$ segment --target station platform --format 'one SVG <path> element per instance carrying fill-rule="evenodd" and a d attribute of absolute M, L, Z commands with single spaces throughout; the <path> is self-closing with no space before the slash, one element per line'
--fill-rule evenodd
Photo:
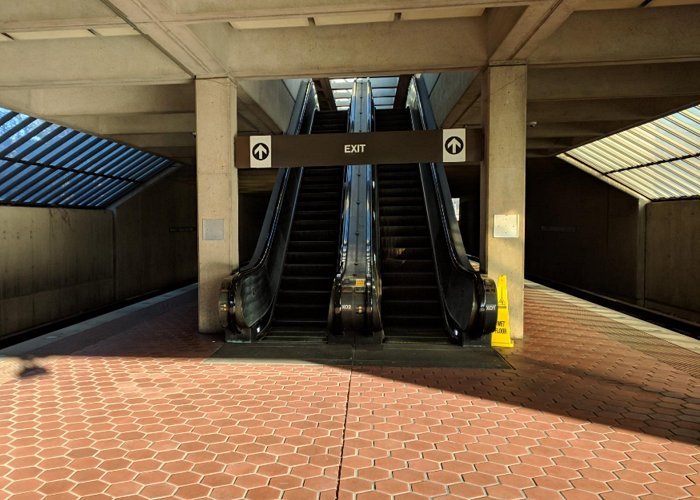
<path fill-rule="evenodd" d="M 197 334 L 195 287 L 188 287 L 0 351 L 0 498 L 19 499 L 183 498 L 333 499 L 506 498 L 700 498 L 700 342 L 529 282 L 525 294 L 525 341 L 494 355 L 499 364 L 479 363 L 479 355 L 462 365 L 432 364 L 430 358 L 402 362 L 398 355 L 383 363 L 369 354 L 295 355 L 293 346 L 285 349 L 287 356 L 227 355 L 221 338 Z"/>

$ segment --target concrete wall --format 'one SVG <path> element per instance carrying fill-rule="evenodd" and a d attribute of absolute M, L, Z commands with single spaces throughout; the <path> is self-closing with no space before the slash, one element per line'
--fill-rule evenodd
<path fill-rule="evenodd" d="M 700 323 L 700 248 L 700 200 L 673 201 L 649 203 L 646 209 L 646 276 L 645 289 L 646 293 L 645 306 Z"/>
<path fill-rule="evenodd" d="M 255 102 L 267 115 L 282 132 L 286 131 L 289 123 L 294 106 L 296 95 L 291 93 L 289 88 L 283 80 L 241 80 L 238 82 L 239 88 L 239 93 L 241 98 L 246 95 Z"/>
<path fill-rule="evenodd" d="M 557 159 L 528 161 L 526 197 L 526 273 L 606 295 L 634 302 L 637 297 L 637 234 L 638 200 Z"/>
<path fill-rule="evenodd" d="M 170 232 L 170 228 L 195 227 L 194 173 L 181 172 L 172 174 L 129 199 L 113 213 L 107 210 L 80 210 L 0 206 L 0 335 L 23 330 L 92 310 L 129 297 L 142 294 L 154 289 L 196 279 L 197 270 L 196 251 L 196 232 Z"/>
<path fill-rule="evenodd" d="M 197 279 L 197 265 L 195 178 L 193 169 L 181 170 L 166 177 L 124 202 L 115 210 L 115 236 L 116 298 L 121 300 L 179 283 Z"/>
<path fill-rule="evenodd" d="M 112 215 L 106 211 L 54 209 L 0 206 L 0 335 L 25 329 L 54 320 L 108 304 L 114 300 L 113 252 L 113 228 Z"/>
<path fill-rule="evenodd" d="M 557 159 L 528 161 L 527 178 L 526 242 L 526 273 L 623 300 L 700 324 L 700 268 L 697 264 L 700 253 L 700 200 L 684 200 L 647 203 L 641 218 L 638 200 Z"/>
<path fill-rule="evenodd" d="M 431 104 L 436 122 L 440 126 L 443 122 L 448 114 L 467 89 L 478 73 L 475 71 L 461 71 L 459 72 L 445 72 L 438 74 L 433 73 L 424 75 L 425 80 L 429 91 Z"/>

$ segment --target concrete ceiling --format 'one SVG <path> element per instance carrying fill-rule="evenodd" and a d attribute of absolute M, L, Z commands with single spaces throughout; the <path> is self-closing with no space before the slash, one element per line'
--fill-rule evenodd
<path fill-rule="evenodd" d="M 676 0 L 271 0 L 115 0 L 0 0 L 0 105 L 123 142 L 191 164 L 195 159 L 194 79 L 227 76 L 239 81 L 239 132 L 244 133 L 277 133 L 283 129 L 290 95 L 279 79 L 465 71 L 477 74 L 453 101 L 443 121 L 443 126 L 480 126 L 480 72 L 490 64 L 528 63 L 528 119 L 534 126 L 528 130 L 528 156 L 549 156 L 604 135 L 700 102 L 700 1 Z"/>

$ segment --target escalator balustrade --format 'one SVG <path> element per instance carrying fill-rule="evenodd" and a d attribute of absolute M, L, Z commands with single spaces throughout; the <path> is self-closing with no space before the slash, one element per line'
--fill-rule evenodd
<path fill-rule="evenodd" d="M 297 339 L 302 340 L 325 339 L 328 333 L 329 313 L 332 287 L 337 265 L 343 180 L 343 167 L 304 167 L 277 298 L 272 320 L 266 339 Z M 311 133 L 316 134 L 345 132 L 347 125 L 347 111 L 335 112 L 316 112 Z"/>
<path fill-rule="evenodd" d="M 386 341 L 405 339 L 445 339 L 439 292 L 436 278 L 429 230 L 418 164 L 401 165 L 377 165 L 377 177 L 381 246 L 382 299 L 381 308 Z M 409 110 L 398 110 L 376 110 L 376 131 L 412 130 Z"/>

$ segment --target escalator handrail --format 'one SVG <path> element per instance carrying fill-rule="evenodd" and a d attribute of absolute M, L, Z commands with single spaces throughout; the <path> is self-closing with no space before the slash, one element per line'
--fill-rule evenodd
<path fill-rule="evenodd" d="M 265 238 L 259 238 L 252 256 L 248 264 L 239 269 L 239 273 L 244 274 L 255 271 L 261 267 L 269 254 L 274 237 L 275 232 L 280 216 L 281 208 L 289 177 L 290 172 L 290 168 L 284 168 L 282 175 L 278 176 L 269 199 L 274 200 L 275 206 L 273 210 L 267 210 L 263 223 L 261 226 L 260 234 L 266 234 Z M 302 99 L 297 98 L 290 123 L 287 133 L 289 135 L 295 135 L 300 133 L 304 115 L 311 100 L 314 93 L 313 82 L 309 81 L 303 91 Z"/>
<path fill-rule="evenodd" d="M 437 169 L 435 163 L 431 163 L 430 168 L 438 199 L 438 207 L 440 211 L 440 218 L 443 224 L 444 233 L 448 241 L 448 250 L 453 264 L 472 274 L 478 274 L 472 267 L 467 254 L 452 204 L 448 186 L 449 186 L 444 169 Z M 424 109 L 423 104 L 429 97 L 424 81 L 420 78 L 414 77 L 419 98 L 417 101 L 419 114 L 424 130 L 437 129 L 433 115 Z"/>
<path fill-rule="evenodd" d="M 352 165 L 348 164 L 344 168 L 343 186 L 341 196 L 340 226 L 341 228 L 338 244 L 338 258 L 336 266 L 336 271 L 331 292 L 331 297 L 328 316 L 329 323 L 329 330 L 336 334 L 340 334 L 340 317 L 341 313 L 340 306 L 342 291 L 342 285 L 345 274 L 347 270 L 347 264 L 350 240 L 351 206 L 351 184 L 353 180 L 352 175 L 353 174 Z M 346 128 L 346 132 L 352 130 L 356 119 L 354 114 L 357 107 L 353 104 L 356 99 L 354 90 L 351 97 L 351 103 L 348 109 Z"/>
<path fill-rule="evenodd" d="M 343 187 L 341 197 L 341 203 L 340 222 L 341 232 L 339 236 L 339 243 L 338 262 L 336 268 L 336 276 L 341 276 L 345 271 L 347 264 L 347 257 L 349 240 L 350 224 L 350 184 L 352 180 L 352 174 L 350 165 L 346 165 L 343 180 Z M 349 112 L 346 126 L 346 130 L 350 129 L 352 117 Z"/>
<path fill-rule="evenodd" d="M 369 302 L 371 309 L 370 325 L 372 333 L 383 331 L 381 316 L 382 283 L 381 274 L 381 257 L 379 215 L 378 189 L 377 174 L 378 170 L 376 165 L 370 165 L 371 172 L 367 179 L 367 196 L 368 204 L 367 217 L 368 236 L 367 249 L 369 262 L 368 269 L 368 275 L 371 285 L 369 292 Z M 376 132 L 376 107 L 372 105 L 370 130 Z"/>
<path fill-rule="evenodd" d="M 240 295 L 240 289 L 246 278 L 264 271 L 277 236 L 280 220 L 283 215 L 290 216 L 292 214 L 284 214 L 282 209 L 289 194 L 288 191 L 293 169 L 289 168 L 283 168 L 278 175 L 270 197 L 270 202 L 260 232 L 261 236 L 258 240 L 253 255 L 248 263 L 232 273 L 234 286 L 235 306 L 234 313 L 236 325 L 251 327 L 246 320 Z M 315 109 L 315 89 L 312 81 L 308 81 L 305 86 L 301 85 L 299 91 L 287 132 L 289 134 L 299 134 L 305 121 L 305 117 Z M 274 296 L 271 300 L 265 311 L 268 311 L 274 302 Z"/>
<path fill-rule="evenodd" d="M 483 281 L 478 273 L 472 267 L 466 254 L 452 205 L 443 165 L 438 163 L 421 164 L 427 168 L 428 179 L 423 180 L 432 186 L 424 186 L 424 190 L 429 190 L 434 197 L 434 205 L 427 202 L 430 197 L 425 191 L 427 211 L 429 215 L 428 222 L 432 236 L 431 240 L 436 261 L 436 276 L 446 321 L 446 327 L 453 339 L 464 341 L 476 323 L 483 296 Z M 431 110 L 425 108 L 424 103 L 429 103 L 427 89 L 420 77 L 414 77 L 412 84 L 416 93 L 415 106 L 412 110 L 417 114 L 411 113 L 415 128 L 430 129 L 436 126 Z M 472 304 L 468 307 L 460 302 L 464 307 L 462 311 L 454 301 L 454 294 L 449 292 L 449 283 L 454 283 L 450 276 L 462 275 L 473 284 Z M 439 256 L 437 249 L 437 237 L 444 241 L 447 255 Z M 439 228 L 431 221 L 431 211 L 437 219 Z M 441 262 L 445 263 L 449 271 L 441 270 Z M 448 293 L 453 299 L 448 300 Z"/>

